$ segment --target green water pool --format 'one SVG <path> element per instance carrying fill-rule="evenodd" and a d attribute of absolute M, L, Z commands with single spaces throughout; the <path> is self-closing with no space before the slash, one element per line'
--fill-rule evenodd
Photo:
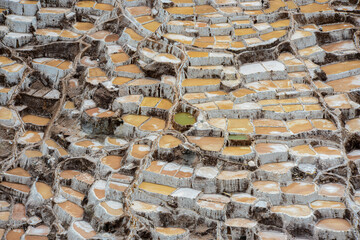
<path fill-rule="evenodd" d="M 229 135 L 228 139 L 231 140 L 248 140 L 248 136 L 246 135 Z"/>
<path fill-rule="evenodd" d="M 180 113 L 176 113 L 174 117 L 175 122 L 183 126 L 186 126 L 194 124 L 196 122 L 196 118 L 192 115 L 190 113 L 182 112 Z"/>

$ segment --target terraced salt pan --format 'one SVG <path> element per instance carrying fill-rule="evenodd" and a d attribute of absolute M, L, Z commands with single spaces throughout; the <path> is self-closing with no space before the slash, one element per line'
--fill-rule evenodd
<path fill-rule="evenodd" d="M 329 184 L 325 184 L 321 186 L 320 186 L 319 190 L 319 194 L 322 195 L 329 197 L 343 197 L 345 194 L 345 186 L 341 184 L 335 183 L 327 183 Z"/>
<path fill-rule="evenodd" d="M 159 145 L 160 148 L 174 148 L 180 145 L 182 142 L 181 140 L 171 135 L 165 135 L 160 138 Z"/>
<path fill-rule="evenodd" d="M 308 217 L 312 212 L 310 208 L 309 208 L 305 205 L 290 205 L 286 206 L 272 206 L 270 210 L 275 213 L 278 213 L 285 214 L 292 217 L 299 218 L 304 217 Z"/>
<path fill-rule="evenodd" d="M 347 221 L 343 219 L 326 219 L 319 221 L 316 225 L 316 227 L 323 228 L 331 230 L 340 231 L 345 231 L 350 229 L 351 227 L 351 226 L 348 221 Z"/>
<path fill-rule="evenodd" d="M 316 209 L 321 209 L 325 208 L 327 209 L 331 208 L 332 209 L 344 209 L 346 208 L 344 203 L 341 202 L 331 201 L 318 200 L 313 202 L 310 205 L 311 208 Z"/>
<path fill-rule="evenodd" d="M 41 141 L 44 134 L 40 132 L 30 131 L 26 131 L 23 136 L 22 135 L 19 139 L 19 142 L 23 144 L 33 144 Z"/>
<path fill-rule="evenodd" d="M 138 159 L 141 159 L 150 152 L 150 147 L 147 145 L 140 144 L 136 145 L 133 145 L 133 147 L 131 153 L 132 156 Z"/>
<path fill-rule="evenodd" d="M 287 240 L 288 238 L 286 234 L 281 232 L 269 231 L 261 231 L 259 234 L 261 240 Z"/>
<path fill-rule="evenodd" d="M 188 136 L 189 141 L 197 145 L 202 149 L 208 151 L 220 151 L 224 143 L 224 138 L 216 137 L 200 137 Z"/>
<path fill-rule="evenodd" d="M 73 234 L 75 235 L 74 238 L 80 235 L 80 237 L 85 238 L 85 239 L 94 237 L 96 234 L 96 233 L 90 224 L 84 221 L 77 221 L 72 224 L 70 229 L 68 233 L 69 238 L 70 238 L 74 235 Z"/>
<path fill-rule="evenodd" d="M 161 200 L 165 200 L 169 198 L 169 197 L 176 189 L 176 188 L 164 185 L 147 182 L 142 182 L 139 186 L 139 190 L 137 194 L 139 200 L 144 201 L 149 201 L 149 200 L 153 203 L 159 204 Z"/>
<path fill-rule="evenodd" d="M 351 40 L 345 40 L 347 41 L 342 41 L 326 44 L 321 46 L 321 48 L 325 50 L 326 52 L 330 52 L 334 53 L 339 52 L 339 53 L 345 51 L 351 51 L 356 49 L 354 42 Z"/>
<path fill-rule="evenodd" d="M 155 231 L 162 235 L 167 236 L 165 237 L 176 236 L 182 235 L 187 232 L 186 231 L 186 230 L 182 228 L 177 228 L 169 227 L 165 228 L 161 227 L 157 227 L 156 229 L 155 227 Z"/>
<path fill-rule="evenodd" d="M 360 89 L 360 75 L 354 75 L 356 76 L 352 76 L 343 78 L 336 80 L 331 81 L 326 84 L 333 88 L 335 92 L 339 92 L 341 93 L 345 92 L 349 92 L 357 90 L 359 87 Z"/>
<path fill-rule="evenodd" d="M 257 222 L 252 220 L 246 219 L 237 218 L 235 219 L 228 219 L 225 223 L 226 225 L 234 227 L 242 227 L 251 228 L 256 226 Z"/>
<path fill-rule="evenodd" d="M 105 209 L 108 214 L 115 216 L 121 216 L 123 213 L 122 204 L 114 201 L 105 201 L 107 202 L 103 202 L 99 204 Z"/>
<path fill-rule="evenodd" d="M 99 201 L 105 200 L 105 196 L 106 182 L 101 180 L 99 180 L 95 182 L 91 187 L 89 195 L 89 201 L 92 205 L 93 204 Z"/>
<path fill-rule="evenodd" d="M 69 146 L 70 156 L 90 158 L 98 164 L 112 169 L 99 169 L 102 181 L 99 187 L 98 172 L 82 172 L 65 168 L 59 173 L 60 191 L 56 197 L 54 211 L 59 222 L 67 228 L 67 238 L 100 238 L 113 235 L 103 232 L 104 223 L 116 221 L 124 215 L 113 212 L 118 210 L 127 214 L 128 209 L 116 208 L 124 199 L 124 191 L 134 179 L 132 173 L 143 159 L 152 163 L 140 173 L 140 185 L 135 184 L 135 192 L 132 196 L 139 201 L 132 201 L 130 211 L 140 221 L 145 217 L 152 225 L 148 233 L 153 238 L 192 238 L 182 224 L 176 222 L 178 215 L 192 213 L 209 221 L 222 221 L 228 229 L 223 233 L 236 240 L 245 235 L 250 239 L 288 239 L 287 231 L 297 225 L 318 223 L 312 237 L 351 239 L 352 224 L 349 220 L 350 227 L 339 231 L 330 228 L 322 228 L 319 223 L 325 219 L 343 218 L 346 207 L 340 198 L 345 194 L 342 188 L 329 183 L 292 182 L 291 168 L 296 165 L 304 172 L 303 164 L 312 164 L 321 170 L 345 157 L 339 146 L 296 140 L 296 145 L 273 141 L 278 139 L 311 138 L 318 133 L 336 138 L 341 130 L 341 126 L 310 112 L 324 113 L 318 98 L 313 98 L 313 87 L 308 81 L 320 67 L 306 59 L 317 58 L 324 52 L 316 46 L 316 36 L 329 32 L 333 37 L 338 32 L 347 33 L 352 26 L 342 25 L 320 26 L 326 30 L 321 33 L 318 26 L 304 26 L 292 33 L 287 31 L 291 22 L 281 12 L 299 7 L 307 19 L 318 20 L 313 12 L 317 10 L 326 11 L 323 16 L 331 11 L 329 2 L 321 0 L 309 5 L 304 1 L 286 1 L 271 0 L 263 9 L 260 1 L 235 3 L 231 0 L 216 0 L 213 4 L 183 0 L 173 0 L 172 7 L 165 10 L 170 13 L 168 25 L 158 30 L 159 23 L 155 19 L 162 19 L 162 9 L 145 7 L 145 1 L 124 1 L 127 14 L 137 26 L 147 32 L 156 32 L 152 37 L 165 36 L 167 50 L 148 55 L 159 63 L 164 64 L 180 62 L 168 53 L 184 43 L 196 47 L 186 52 L 185 75 L 179 77 L 161 77 L 161 81 L 149 78 L 148 70 L 143 72 L 144 64 L 131 52 L 136 50 L 140 40 L 142 45 L 139 49 L 156 48 L 158 44 L 148 45 L 141 33 L 124 26 L 120 37 L 106 26 L 94 29 L 97 24 L 78 22 L 71 27 L 77 36 L 91 31 L 85 40 L 95 48 L 98 43 L 112 63 L 107 66 L 90 58 L 81 62 L 77 71 L 87 68 L 84 73 L 86 89 L 106 89 L 116 99 L 110 110 L 98 110 L 91 90 L 80 106 L 70 91 L 66 99 L 69 103 L 67 115 L 83 112 L 91 117 L 128 118 L 124 123 L 133 126 L 125 141 L 115 134 L 94 139 L 79 132 L 76 136 L 60 140 L 45 139 L 37 151 L 37 145 L 24 151 L 25 158 L 29 158 L 29 162 L 39 163 L 60 146 Z M 189 142 L 182 143 L 183 138 L 171 128 L 159 135 L 165 128 L 165 120 L 154 116 L 165 115 L 172 105 L 163 95 L 176 84 L 182 84 L 182 97 L 199 110 L 196 123 L 191 130 L 184 135 Z M 292 54 L 279 57 L 278 61 L 257 62 L 259 68 L 247 69 L 248 64 L 242 64 L 238 70 L 233 66 L 243 55 L 223 51 L 230 48 L 244 51 L 246 46 L 267 48 L 268 43 L 277 44 L 288 35 L 306 62 L 301 61 Z M 325 95 L 325 102 L 337 116 L 339 104 L 344 119 L 353 119 L 354 115 L 348 115 L 346 109 L 355 109 L 356 105 L 347 95 L 332 95 L 357 89 L 356 80 L 357 74 L 331 81 L 315 83 L 315 89 Z M 107 19 L 105 15 L 114 9 L 112 5 L 93 1 L 79 1 L 74 8 L 76 15 L 87 16 L 82 21 L 100 22 Z M 70 202 L 76 205 L 69 209 L 85 208 L 84 196 L 95 203 L 95 212 L 90 224 L 61 209 L 60 204 Z M 259 208 L 267 207 L 268 213 L 280 218 L 284 233 L 278 232 L 256 222 L 251 214 Z M 189 167 L 178 161 L 190 159 L 194 151 L 205 151 L 211 162 L 213 157 L 227 159 L 224 165 L 208 166 L 208 158 Z M 27 192 L 27 185 L 6 181 L 0 183 L 3 190 L 19 197 L 35 192 L 33 187 Z M 236 134 L 245 134 L 258 140 L 250 146 L 233 146 L 228 137 Z M 25 135 L 37 124 L 46 127 L 47 122 L 36 114 L 30 117 L 22 112 L 26 130 Z M 330 46 L 321 46 L 341 59 L 350 52 L 339 52 L 351 42 Z M 241 162 L 247 157 L 254 162 L 242 162 L 249 168 L 257 167 L 252 174 L 245 170 L 232 169 L 232 161 Z M 31 184 L 47 199 L 51 199 L 52 193 L 48 186 L 41 190 L 44 183 L 31 180 Z M 344 120 L 348 129 L 357 133 L 357 120 Z M 37 34 L 62 35 L 59 31 L 41 28 Z M 14 112 L 2 111 L 5 121 L 15 116 Z M 357 161 L 357 149 L 348 153 L 348 158 Z M 4 59 L 2 67 L 18 64 L 10 59 Z M 254 78 L 248 83 L 242 79 L 249 71 Z M 82 80 L 68 86 L 73 90 L 82 86 Z M 316 191 L 316 200 L 312 196 L 302 200 L 298 195 L 310 195 Z M 164 202 L 178 207 L 178 211 L 170 211 Z M 67 17 L 71 23 L 76 20 L 69 9 Z M 167 217 L 175 219 L 171 225 L 162 223 Z M 10 85 L 19 80 L 21 74 L 17 72 L 15 80 Z M 98 234 L 93 228 L 95 221 L 97 229 L 102 231 Z M 118 51 L 121 44 L 127 53 Z M 69 40 L 72 35 L 70 31 L 65 34 Z M 217 49 L 212 52 L 200 48 Z M 34 238 L 27 233 L 23 238 Z M 122 168 L 126 171 L 111 173 Z M 25 113 L 32 112 L 30 105 Z M 56 123 L 54 129 L 62 129 Z M 244 112 L 254 114 L 242 116 Z M 148 114 L 156 110 L 156 115 Z M 202 231 L 202 225 L 196 230 Z M 149 137 L 140 141 L 143 136 Z"/>
<path fill-rule="evenodd" d="M 360 74 L 360 70 L 359 66 L 360 62 L 359 60 L 353 60 L 351 61 L 347 61 L 338 63 L 334 63 L 326 65 L 321 67 L 322 70 L 326 73 L 328 81 L 336 80 L 338 79 L 347 77 Z"/>

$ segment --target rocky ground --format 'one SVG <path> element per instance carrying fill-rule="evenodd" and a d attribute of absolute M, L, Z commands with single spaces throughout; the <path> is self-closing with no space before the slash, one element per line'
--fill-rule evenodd
<path fill-rule="evenodd" d="M 359 239 L 360 187 L 360 95 L 360 59 L 359 44 L 360 6 L 356 0 L 108 0 L 85 1 L 64 0 L 0 0 L 0 239 L 12 240 L 75 239 L 289 239 Z"/>

